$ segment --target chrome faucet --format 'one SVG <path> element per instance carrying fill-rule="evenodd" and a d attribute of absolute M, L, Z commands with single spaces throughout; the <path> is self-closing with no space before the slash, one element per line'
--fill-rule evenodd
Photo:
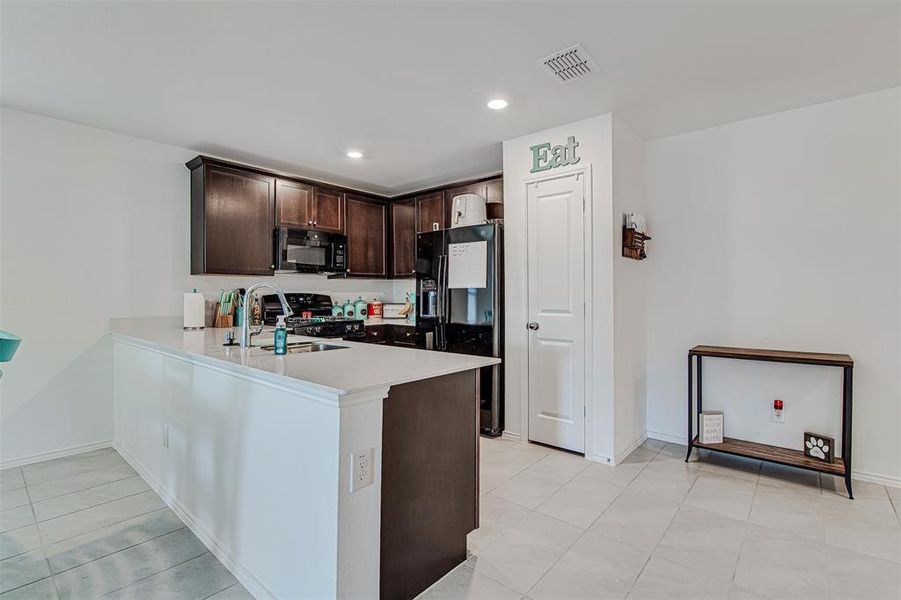
<path fill-rule="evenodd" d="M 277 294 L 282 307 L 283 314 L 287 317 L 294 313 L 288 304 L 282 289 L 276 285 L 267 283 L 258 283 L 249 287 L 244 294 L 243 301 L 242 321 L 240 325 L 239 342 L 240 347 L 245 348 L 251 347 L 252 341 L 252 337 L 259 334 L 263 328 L 262 324 L 256 331 L 251 330 L 250 325 L 250 303 L 252 300 L 252 296 L 255 291 L 262 288 L 269 288 Z"/>

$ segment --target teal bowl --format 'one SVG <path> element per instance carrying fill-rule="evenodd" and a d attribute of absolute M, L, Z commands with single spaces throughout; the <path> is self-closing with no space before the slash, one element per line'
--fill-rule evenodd
<path fill-rule="evenodd" d="M 0 362 L 7 362 L 11 360 L 21 342 L 21 338 L 11 333 L 0 330 Z"/>

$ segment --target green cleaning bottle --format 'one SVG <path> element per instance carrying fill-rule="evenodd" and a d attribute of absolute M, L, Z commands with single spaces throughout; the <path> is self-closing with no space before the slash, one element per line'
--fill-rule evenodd
<path fill-rule="evenodd" d="M 287 352 L 287 330 L 285 322 L 285 316 L 283 315 L 277 317 L 277 322 L 274 334 L 274 353 L 277 355 L 285 355 Z"/>

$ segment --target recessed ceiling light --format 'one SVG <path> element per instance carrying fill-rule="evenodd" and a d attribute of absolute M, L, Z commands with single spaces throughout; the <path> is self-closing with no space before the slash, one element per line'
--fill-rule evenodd
<path fill-rule="evenodd" d="M 508 102 L 503 99 L 492 99 L 487 103 L 487 107 L 493 110 L 502 110 L 508 106 Z"/>
<path fill-rule="evenodd" d="M 359 151 L 355 150 L 349 150 L 351 151 L 347 151 L 346 156 L 353 159 L 359 159 L 363 157 L 363 153 Z"/>

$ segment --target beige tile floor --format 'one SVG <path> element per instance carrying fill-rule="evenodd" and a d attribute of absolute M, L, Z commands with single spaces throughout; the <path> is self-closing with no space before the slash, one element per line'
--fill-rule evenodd
<path fill-rule="evenodd" d="M 0 600 L 41 600 L 111 598 L 240 600 L 252 598 L 246 591 L 121 457 L 111 448 L 0 471 Z"/>
<path fill-rule="evenodd" d="M 729 599 L 772 598 L 901 599 L 901 490 L 855 481 L 855 501 L 847 500 L 842 480 L 814 473 L 715 454 L 696 456 L 686 465 L 685 447 L 648 440 L 621 465 L 610 467 L 535 445 L 482 438 L 481 466 L 481 527 L 469 536 L 470 558 L 423 594 L 419 598 L 550 599 L 605 598 Z"/>
<path fill-rule="evenodd" d="M 481 464 L 481 527 L 469 536 L 470 558 L 423 594 L 423 598 L 543 599 L 548 598 L 830 598 L 855 599 L 901 598 L 901 490 L 856 482 L 856 500 L 849 502 L 839 479 L 711 454 L 684 464 L 684 447 L 648 441 L 619 466 L 609 467 L 539 446 L 483 438 Z M 250 596 L 114 450 L 99 451 L 0 472 L 0 599 L 122 598 L 245 599 Z"/>

